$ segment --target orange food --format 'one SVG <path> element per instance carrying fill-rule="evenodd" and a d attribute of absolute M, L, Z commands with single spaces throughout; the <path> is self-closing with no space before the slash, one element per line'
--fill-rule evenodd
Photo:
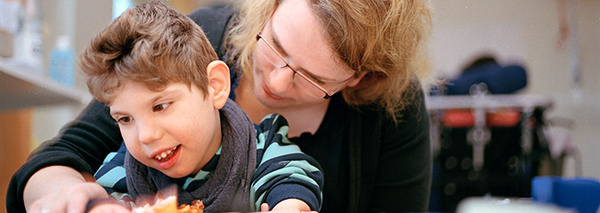
<path fill-rule="evenodd" d="M 192 205 L 183 204 L 179 206 L 177 212 L 180 213 L 203 213 L 203 210 L 204 206 L 201 200 L 196 200 L 192 202 Z"/>
<path fill-rule="evenodd" d="M 183 204 L 177 207 L 177 200 L 175 196 L 170 196 L 165 199 L 158 199 L 153 206 L 148 204 L 142 206 L 133 208 L 132 212 L 135 213 L 203 213 L 204 206 L 201 200 L 197 200 L 193 201 L 191 205 Z"/>

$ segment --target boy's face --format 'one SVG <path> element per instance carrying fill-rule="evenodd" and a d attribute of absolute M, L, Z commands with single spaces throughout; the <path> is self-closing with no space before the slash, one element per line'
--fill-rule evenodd
<path fill-rule="evenodd" d="M 117 122 L 128 150 L 137 160 L 146 165 L 156 169 L 173 178 L 178 178 L 198 173 L 203 166 L 212 158 L 220 146 L 221 142 L 220 120 L 218 110 L 213 103 L 211 98 L 205 98 L 201 91 L 195 86 L 190 87 L 182 83 L 171 83 L 162 91 L 151 91 L 143 84 L 131 81 L 125 81 L 119 89 L 110 106 L 110 114 Z"/>

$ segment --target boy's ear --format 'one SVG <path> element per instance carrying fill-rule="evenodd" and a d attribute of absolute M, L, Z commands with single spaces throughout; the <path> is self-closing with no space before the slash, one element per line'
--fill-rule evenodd
<path fill-rule="evenodd" d="M 230 90 L 230 72 L 228 66 L 224 62 L 219 60 L 215 60 L 210 63 L 207 67 L 207 74 L 209 82 L 208 88 L 209 92 L 209 98 L 213 98 L 212 99 L 215 109 L 221 109 L 225 104 L 229 96 Z"/>

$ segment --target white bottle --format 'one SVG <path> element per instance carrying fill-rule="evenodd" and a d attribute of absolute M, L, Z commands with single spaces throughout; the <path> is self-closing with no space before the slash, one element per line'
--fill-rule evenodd
<path fill-rule="evenodd" d="M 71 46 L 69 36 L 63 35 L 57 39 L 56 44 L 51 53 L 50 66 L 50 78 L 66 86 L 72 87 L 74 86 L 75 62 L 75 53 Z"/>
<path fill-rule="evenodd" d="M 43 59 L 43 49 L 40 17 L 38 14 L 38 8 L 35 0 L 24 0 L 24 7 L 22 11 L 21 18 L 22 24 L 16 36 L 14 46 L 14 56 L 13 60 L 18 64 L 29 68 L 29 72 L 34 75 L 40 76 L 44 76 Z"/>

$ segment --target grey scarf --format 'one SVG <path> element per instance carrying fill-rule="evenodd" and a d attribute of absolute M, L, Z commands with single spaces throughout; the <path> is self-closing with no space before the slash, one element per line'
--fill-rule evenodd
<path fill-rule="evenodd" d="M 256 165 L 256 143 L 255 128 L 248 116 L 231 100 L 227 100 L 225 106 L 220 111 L 222 134 L 222 149 L 217 167 L 211 176 L 201 187 L 187 191 L 178 186 L 177 188 L 179 204 L 185 203 L 189 204 L 194 200 L 201 199 L 205 206 L 204 212 L 245 211 L 250 210 L 249 191 L 250 182 Z M 157 192 L 176 185 L 176 179 L 171 178 L 156 170 L 142 164 L 134 158 L 127 152 L 125 159 L 126 174 L 128 191 L 134 199 L 147 196 L 154 196 Z"/>

